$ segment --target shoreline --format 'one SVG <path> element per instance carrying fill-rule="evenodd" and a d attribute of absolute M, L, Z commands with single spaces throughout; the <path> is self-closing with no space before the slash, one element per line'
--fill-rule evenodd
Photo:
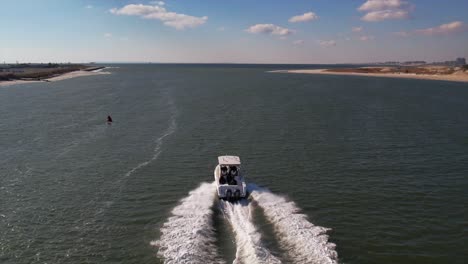
<path fill-rule="evenodd" d="M 34 83 L 45 82 L 54 82 L 73 78 L 98 75 L 112 74 L 109 72 L 103 72 L 101 71 L 107 68 L 105 67 L 101 68 L 100 68 L 93 70 L 80 70 L 68 72 L 54 76 L 46 78 L 39 80 L 22 80 L 20 79 L 18 80 L 0 81 L 0 87 L 4 87 L 13 85 L 24 84 Z"/>
<path fill-rule="evenodd" d="M 448 81 L 459 82 L 468 82 L 468 74 L 456 74 L 434 75 L 422 74 L 390 73 L 367 73 L 349 72 L 327 71 L 331 69 L 311 69 L 309 70 L 305 69 L 300 70 L 282 70 L 268 71 L 274 73 L 283 73 L 306 74 L 312 74 L 335 75 L 360 76 L 371 77 L 401 78 L 411 79 L 430 80 Z"/>

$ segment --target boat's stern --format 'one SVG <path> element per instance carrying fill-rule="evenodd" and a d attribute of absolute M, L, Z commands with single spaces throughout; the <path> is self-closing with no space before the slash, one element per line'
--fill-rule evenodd
<path fill-rule="evenodd" d="M 220 156 L 218 158 L 219 164 L 215 167 L 214 175 L 218 197 L 221 199 L 230 200 L 236 200 L 248 197 L 247 196 L 247 189 L 242 172 L 240 166 L 240 161 L 239 157 L 235 156 Z"/>
<path fill-rule="evenodd" d="M 242 199 L 247 197 L 247 190 L 245 182 L 242 182 L 242 184 L 233 186 L 234 185 L 218 185 L 217 188 L 217 192 L 218 196 L 220 199 L 231 200 L 237 200 Z"/>

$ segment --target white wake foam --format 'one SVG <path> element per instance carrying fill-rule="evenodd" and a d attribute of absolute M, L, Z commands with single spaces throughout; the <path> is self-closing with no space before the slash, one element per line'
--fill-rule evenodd
<path fill-rule="evenodd" d="M 193 264 L 202 263 L 224 263 L 217 254 L 217 248 L 215 245 L 215 236 L 212 217 L 213 212 L 212 207 L 215 200 L 215 189 L 213 184 L 207 183 L 203 183 L 196 189 L 190 192 L 188 196 L 181 201 L 180 205 L 176 206 L 172 211 L 173 216 L 170 217 L 161 229 L 161 235 L 159 240 L 151 242 L 151 245 L 158 247 L 158 255 L 164 258 L 164 262 L 168 264 L 174 264 L 189 263 Z"/>
<path fill-rule="evenodd" d="M 253 198 L 264 211 L 266 218 L 273 223 L 280 245 L 288 254 L 292 259 L 294 263 L 337 264 L 337 253 L 335 250 L 336 245 L 328 241 L 328 235 L 325 234 L 330 229 L 314 225 L 308 221 L 306 215 L 298 213 L 300 210 L 293 201 L 288 201 L 283 197 L 271 193 L 268 189 L 260 188 L 254 185 L 249 185 L 249 191 Z"/>
<path fill-rule="evenodd" d="M 261 263 L 270 264 L 281 263 L 281 261 L 272 255 L 266 248 L 262 246 L 261 237 L 253 223 L 250 216 L 251 210 L 250 203 L 246 200 L 234 204 L 227 202 L 222 202 L 222 204 L 235 233 L 237 250 L 236 253 L 236 258 L 233 263 L 235 264 L 240 263 L 244 263 L 248 264 L 252 263 Z"/>

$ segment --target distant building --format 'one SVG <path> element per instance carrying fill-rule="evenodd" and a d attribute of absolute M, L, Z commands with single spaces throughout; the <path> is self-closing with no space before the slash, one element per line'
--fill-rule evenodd
<path fill-rule="evenodd" d="M 453 61 L 435 62 L 431 64 L 435 65 L 452 66 L 461 66 L 466 65 L 466 61 L 465 58 L 460 57 Z"/>
<path fill-rule="evenodd" d="M 426 61 L 407 61 L 400 64 L 405 65 L 409 65 L 407 66 L 416 65 L 422 65 L 426 64 Z"/>
<path fill-rule="evenodd" d="M 456 59 L 456 64 L 459 65 L 465 65 L 466 63 L 466 59 L 461 57 Z"/>
<path fill-rule="evenodd" d="M 398 65 L 401 63 L 398 61 L 387 61 L 380 64 L 391 65 Z"/>

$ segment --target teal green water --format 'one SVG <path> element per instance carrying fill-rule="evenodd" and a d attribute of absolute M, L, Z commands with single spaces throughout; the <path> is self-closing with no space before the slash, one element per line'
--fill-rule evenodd
<path fill-rule="evenodd" d="M 316 226 L 331 228 L 327 233 L 329 242 L 335 244 L 339 263 L 465 263 L 467 258 L 468 150 L 468 85 L 464 83 L 378 78 L 267 73 L 287 66 L 211 65 L 120 65 L 106 70 L 113 74 L 84 77 L 51 83 L 39 83 L 1 87 L 0 92 L 0 263 L 163 263 L 164 259 L 157 255 L 161 231 L 179 201 L 203 182 L 211 182 L 218 155 L 227 154 L 240 155 L 248 175 L 247 181 L 268 188 L 274 195 L 287 197 Z M 282 263 L 300 263 L 283 243 L 285 236 L 258 203 L 252 201 L 251 222 L 263 248 Z M 211 227 L 212 243 L 218 260 L 230 263 L 235 259 L 239 246 L 234 228 L 214 202 Z M 112 114 L 114 124 L 106 126 L 105 117 Z M 186 259 L 186 263 L 196 263 L 195 259 Z M 304 255 L 312 249 L 303 247 Z"/>

